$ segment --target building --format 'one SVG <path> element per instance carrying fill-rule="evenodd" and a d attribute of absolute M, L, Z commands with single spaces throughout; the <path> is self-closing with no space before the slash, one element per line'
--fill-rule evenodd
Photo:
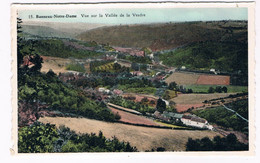
<path fill-rule="evenodd" d="M 99 92 L 109 94 L 110 92 L 110 90 L 102 87 L 98 88 L 98 90 Z"/>
<path fill-rule="evenodd" d="M 188 126 L 196 127 L 201 128 L 208 129 L 212 130 L 213 128 L 213 126 L 208 124 L 207 120 L 204 119 L 196 116 L 197 115 L 183 115 L 181 119 L 182 123 Z"/>
<path fill-rule="evenodd" d="M 129 73 L 133 74 L 132 75 L 136 76 L 140 76 L 145 75 L 140 71 L 134 71 Z"/>

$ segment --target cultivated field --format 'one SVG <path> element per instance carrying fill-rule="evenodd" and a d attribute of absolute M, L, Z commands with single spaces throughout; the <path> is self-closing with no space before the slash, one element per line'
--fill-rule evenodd
<path fill-rule="evenodd" d="M 176 82 L 179 85 L 195 85 L 193 84 L 202 85 L 229 85 L 230 83 L 230 77 L 228 76 L 218 75 L 214 75 L 208 74 L 210 75 L 205 74 L 201 74 L 188 72 L 175 72 L 169 76 L 165 81 L 168 84 L 172 82 Z"/>
<path fill-rule="evenodd" d="M 230 76 L 213 75 L 200 75 L 196 83 L 196 84 L 207 85 L 229 85 L 230 83 Z"/>
<path fill-rule="evenodd" d="M 213 94 L 179 94 L 176 98 L 170 99 L 176 103 L 176 107 L 177 111 L 182 112 L 180 111 L 185 111 L 192 107 L 196 108 L 204 105 L 203 102 L 206 100 L 214 99 L 219 98 L 226 97 L 233 93 L 215 93 Z"/>
<path fill-rule="evenodd" d="M 165 82 L 168 84 L 172 82 L 176 82 L 179 85 L 192 84 L 196 84 L 197 80 L 199 77 L 199 75 L 194 73 L 186 73 L 178 72 L 174 72 L 174 73 L 169 76 L 169 77 L 165 79 Z"/>
<path fill-rule="evenodd" d="M 110 138 L 115 136 L 121 141 L 128 141 L 132 146 L 136 146 L 139 151 L 151 150 L 152 148 L 156 149 L 158 147 L 164 147 L 166 150 L 183 151 L 185 150 L 185 145 L 188 139 L 188 138 L 199 139 L 208 136 L 210 139 L 219 134 L 212 131 L 200 131 L 182 130 L 178 130 L 162 129 L 143 127 L 128 125 L 117 123 L 111 123 L 100 121 L 83 118 L 76 118 L 54 117 L 45 117 L 38 120 L 43 123 L 48 123 L 55 124 L 58 126 L 64 125 L 72 130 L 76 131 L 78 133 L 89 133 L 93 132 L 98 134 L 99 131 L 102 131 L 105 137 Z"/>

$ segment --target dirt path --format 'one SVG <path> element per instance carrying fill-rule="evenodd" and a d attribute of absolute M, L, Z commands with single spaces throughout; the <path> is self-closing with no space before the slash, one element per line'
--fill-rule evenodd
<path fill-rule="evenodd" d="M 97 133 L 100 131 L 102 131 L 105 137 L 110 138 L 115 136 L 121 141 L 128 141 L 132 146 L 136 146 L 139 151 L 151 150 L 152 148 L 156 149 L 158 147 L 163 147 L 169 151 L 185 151 L 185 145 L 189 137 L 196 139 L 200 139 L 207 136 L 211 138 L 219 134 L 215 132 L 206 130 L 207 131 L 201 131 L 179 130 L 162 129 L 143 127 L 128 125 L 117 123 L 111 123 L 100 121 L 83 118 L 76 118 L 54 117 L 43 117 L 38 120 L 43 123 L 47 123 L 56 124 L 57 126 L 64 125 L 77 132 L 78 133 L 90 133 L 92 132 Z"/>

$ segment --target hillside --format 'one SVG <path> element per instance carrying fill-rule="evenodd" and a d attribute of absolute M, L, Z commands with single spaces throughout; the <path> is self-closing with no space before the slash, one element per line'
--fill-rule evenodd
<path fill-rule="evenodd" d="M 154 51 L 169 49 L 171 49 L 188 44 L 193 42 L 213 40 L 214 41 L 225 41 L 230 40 L 243 41 L 247 40 L 246 34 L 247 32 L 247 21 L 220 21 L 218 22 L 193 22 L 175 23 L 153 24 L 129 25 L 125 25 L 106 27 L 98 28 L 87 31 L 77 36 L 78 39 L 86 41 L 94 41 L 105 44 L 108 43 L 113 46 L 126 47 L 135 47 L 139 48 L 146 47 L 150 47 Z"/>
<path fill-rule="evenodd" d="M 76 118 L 54 117 L 44 117 L 39 119 L 40 122 L 45 123 L 49 123 L 54 124 L 58 126 L 64 125 L 77 133 L 97 133 L 100 131 L 102 131 L 105 137 L 110 138 L 114 136 L 118 138 L 121 141 L 125 141 L 129 142 L 131 146 L 136 146 L 139 151 L 151 150 L 152 148 L 155 149 L 159 147 L 163 147 L 168 151 L 183 151 L 186 149 L 185 145 L 190 137 L 194 139 L 200 139 L 206 136 L 212 138 L 219 134 L 215 132 L 207 130 L 177 130 L 161 129 L 145 127 L 136 126 L 128 125 L 117 123 L 110 123 L 84 118 Z"/>
<path fill-rule="evenodd" d="M 100 27 L 105 26 L 105 24 L 101 24 L 83 23 L 74 23 L 54 22 L 44 22 L 30 21 L 26 21 L 22 23 L 22 28 L 23 32 L 28 34 L 42 37 L 49 37 L 68 38 L 76 38 L 74 37 L 81 33 L 92 29 Z"/>
<path fill-rule="evenodd" d="M 30 35 L 42 37 L 48 37 L 52 38 L 50 37 L 67 38 L 73 38 L 74 35 L 72 33 L 64 32 L 60 31 L 50 27 L 44 26 L 27 25 L 23 25 L 22 27 L 24 32 L 25 33 L 29 35 L 30 37 Z"/>
<path fill-rule="evenodd" d="M 193 69 L 208 70 L 212 68 L 223 71 L 232 72 L 240 70 L 245 73 L 247 72 L 248 63 L 247 62 L 248 53 L 247 48 L 247 43 L 244 43 L 236 41 L 233 42 L 229 41 L 221 42 L 215 41 L 209 41 L 203 42 L 194 43 L 178 48 L 175 50 L 167 52 L 161 52 L 159 55 L 160 60 L 165 64 L 169 66 L 173 66 L 178 67 L 184 66 L 189 69 Z"/>
<path fill-rule="evenodd" d="M 96 57 L 101 55 L 102 53 L 94 51 L 97 46 L 96 44 L 84 42 L 84 43 L 79 41 L 66 39 L 54 39 L 50 38 L 48 39 L 44 39 L 28 40 L 24 40 L 23 43 L 25 45 L 24 48 L 29 49 L 32 45 L 34 48 L 35 52 L 36 52 L 43 56 L 48 56 L 64 58 L 74 57 L 75 58 L 79 58 Z"/>

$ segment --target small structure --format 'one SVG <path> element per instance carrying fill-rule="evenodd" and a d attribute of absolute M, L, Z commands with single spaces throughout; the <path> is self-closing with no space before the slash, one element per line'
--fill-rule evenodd
<path fill-rule="evenodd" d="M 136 76 L 140 76 L 145 75 L 140 71 L 134 71 L 129 73 L 133 74 L 132 75 Z"/>
<path fill-rule="evenodd" d="M 213 126 L 208 124 L 207 120 L 204 119 L 196 116 L 197 115 L 183 115 L 181 119 L 182 123 L 188 126 L 191 126 L 201 128 L 208 129 L 212 130 L 213 128 Z"/>
<path fill-rule="evenodd" d="M 118 95 L 122 95 L 123 93 L 123 91 L 118 89 L 114 89 L 113 92 L 113 94 Z"/>
<path fill-rule="evenodd" d="M 98 88 L 98 90 L 99 92 L 109 94 L 110 92 L 110 90 L 102 87 Z"/>
<path fill-rule="evenodd" d="M 181 69 L 182 70 L 186 70 L 186 66 L 182 66 Z"/>

